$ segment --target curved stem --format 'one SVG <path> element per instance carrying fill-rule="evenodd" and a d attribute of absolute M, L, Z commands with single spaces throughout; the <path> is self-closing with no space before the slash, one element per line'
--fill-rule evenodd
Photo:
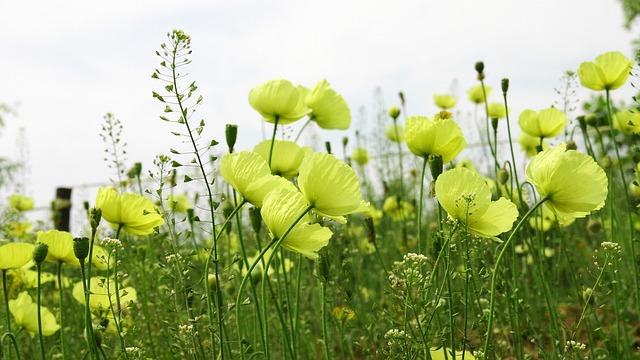
<path fill-rule="evenodd" d="M 519 185 L 519 180 L 517 171 L 517 167 L 513 147 L 512 137 L 510 128 L 510 124 L 509 111 L 506 92 L 503 93 L 503 97 L 506 115 L 507 128 L 509 144 L 511 157 L 513 166 L 511 167 L 513 171 L 519 199 L 521 207 L 524 203 L 521 189 Z"/>
<path fill-rule="evenodd" d="M 303 132 L 312 120 L 312 118 L 309 118 L 303 125 L 300 129 L 296 137 L 295 138 L 294 142 L 296 142 L 297 143 Z"/>
<path fill-rule="evenodd" d="M 535 212 L 537 208 L 541 206 L 548 198 L 543 198 L 535 204 L 522 218 L 518 223 L 504 244 L 495 263 L 491 280 L 490 303 L 490 307 L 488 317 L 486 338 L 484 346 L 484 354 L 485 358 L 490 359 L 489 352 L 489 348 L 493 331 L 493 317 L 495 306 L 495 295 L 497 275 L 500 263 L 508 247 L 510 246 L 514 236 L 522 226 L 529 216 Z"/>

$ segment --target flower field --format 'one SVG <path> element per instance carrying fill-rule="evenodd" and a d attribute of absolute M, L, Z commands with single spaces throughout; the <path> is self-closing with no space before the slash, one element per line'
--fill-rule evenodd
<path fill-rule="evenodd" d="M 477 82 L 461 96 L 445 93 L 432 95 L 439 112 L 426 115 L 407 111 L 410 95 L 400 92 L 393 105 L 381 108 L 369 129 L 354 128 L 355 112 L 339 90 L 323 79 L 306 86 L 284 79 L 269 80 L 247 90 L 247 106 L 255 111 L 256 127 L 265 126 L 269 136 L 248 149 L 235 149 L 244 129 L 231 123 L 213 139 L 205 137 L 208 120 L 201 112 L 201 84 L 188 73 L 197 56 L 188 33 L 173 29 L 155 52 L 157 67 L 148 70 L 156 86 L 148 92 L 157 107 L 157 124 L 175 139 L 150 163 L 129 162 L 125 138 L 144 142 L 142 134 L 127 134 L 125 123 L 109 113 L 103 119 L 100 136 L 104 143 L 105 164 L 112 174 L 91 198 L 74 199 L 62 189 L 43 219 L 34 219 L 34 200 L 25 193 L 15 192 L 0 201 L 0 266 L 2 282 L 0 359 L 595 359 L 632 359 L 640 357 L 640 287 L 638 239 L 640 235 L 640 116 L 637 99 L 619 96 L 621 90 L 638 84 L 634 57 L 618 51 L 595 52 L 562 76 L 561 101 L 553 106 L 511 112 L 509 79 L 488 78 L 499 71 L 480 61 L 469 65 L 469 76 Z M 344 136 L 340 141 L 321 141 L 313 147 L 302 140 L 315 127 Z M 21 164 L 0 161 L 0 189 L 15 181 Z M 465 137 L 462 108 L 475 110 L 470 117 L 479 142 Z M 588 89 L 588 98 L 576 98 L 575 88 Z"/>

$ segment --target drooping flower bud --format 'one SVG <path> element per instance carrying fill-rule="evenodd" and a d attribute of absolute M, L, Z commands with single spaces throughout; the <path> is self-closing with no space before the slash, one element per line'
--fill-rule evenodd
<path fill-rule="evenodd" d="M 433 179 L 436 180 L 443 170 L 443 161 L 442 156 L 438 155 L 431 154 L 430 156 L 429 154 L 428 161 L 429 165 Z"/>
<path fill-rule="evenodd" d="M 251 225 L 253 230 L 256 234 L 260 232 L 261 227 L 262 223 L 262 219 L 260 211 L 260 209 L 256 207 L 253 207 L 249 209 L 249 216 Z"/>
<path fill-rule="evenodd" d="M 91 228 L 94 232 L 97 229 L 100 223 L 102 217 L 102 213 L 100 208 L 91 208 L 89 211 L 89 219 Z"/>
<path fill-rule="evenodd" d="M 508 171 L 503 168 L 500 168 L 497 173 L 497 178 L 498 182 L 502 185 L 506 184 L 509 179 L 509 175 Z"/>
<path fill-rule="evenodd" d="M 577 150 L 577 145 L 574 140 L 569 140 L 566 142 L 567 146 L 567 150 Z"/>
<path fill-rule="evenodd" d="M 325 147 L 328 154 L 332 154 L 331 143 L 329 141 L 325 141 Z"/>

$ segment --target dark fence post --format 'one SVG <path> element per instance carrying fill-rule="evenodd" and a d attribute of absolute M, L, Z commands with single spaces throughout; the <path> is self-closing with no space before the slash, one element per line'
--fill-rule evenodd
<path fill-rule="evenodd" d="M 55 229 L 62 231 L 70 231 L 70 218 L 71 202 L 71 198 L 72 188 L 67 188 L 61 187 L 56 189 L 56 199 L 52 202 L 53 220 Z"/>

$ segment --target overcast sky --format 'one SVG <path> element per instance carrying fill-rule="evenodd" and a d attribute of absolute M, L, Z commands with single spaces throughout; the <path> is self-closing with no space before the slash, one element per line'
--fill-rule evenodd
<path fill-rule="evenodd" d="M 19 114 L 11 119 L 0 140 L 0 156 L 19 157 L 16 141 L 19 128 L 24 128 L 29 168 L 27 190 L 42 206 L 52 198 L 56 186 L 107 181 L 111 174 L 102 160 L 103 145 L 98 135 L 104 113 L 113 112 L 124 124 L 130 162 L 143 161 L 149 168 L 154 155 L 167 152 L 176 142 L 167 124 L 157 119 L 163 108 L 150 94 L 161 85 L 149 77 L 159 62 L 154 53 L 170 29 L 181 28 L 192 36 L 193 64 L 190 71 L 205 99 L 199 113 L 208 121 L 207 135 L 224 143 L 223 124 L 231 122 L 240 124 L 239 148 L 249 148 L 261 139 L 261 120 L 246 102 L 250 88 L 268 79 L 283 78 L 310 86 L 324 77 L 346 98 L 355 116 L 360 105 L 371 106 L 373 90 L 380 85 L 388 105 L 395 104 L 398 90 L 406 91 L 411 114 L 433 114 L 432 93 L 448 91 L 456 79 L 462 109 L 470 109 L 464 91 L 475 83 L 473 63 L 481 58 L 486 64 L 489 83 L 497 89 L 501 77 L 510 77 L 513 109 L 549 107 L 557 97 L 553 90 L 565 70 L 576 69 L 581 61 L 589 60 L 604 51 L 619 50 L 630 55 L 632 34 L 624 29 L 622 11 L 617 0 L 547 0 L 525 1 L 506 0 L 424 1 L 194 1 L 0 1 L 0 70 L 0 101 L 15 105 Z M 615 95 L 630 94 L 629 88 Z"/>

